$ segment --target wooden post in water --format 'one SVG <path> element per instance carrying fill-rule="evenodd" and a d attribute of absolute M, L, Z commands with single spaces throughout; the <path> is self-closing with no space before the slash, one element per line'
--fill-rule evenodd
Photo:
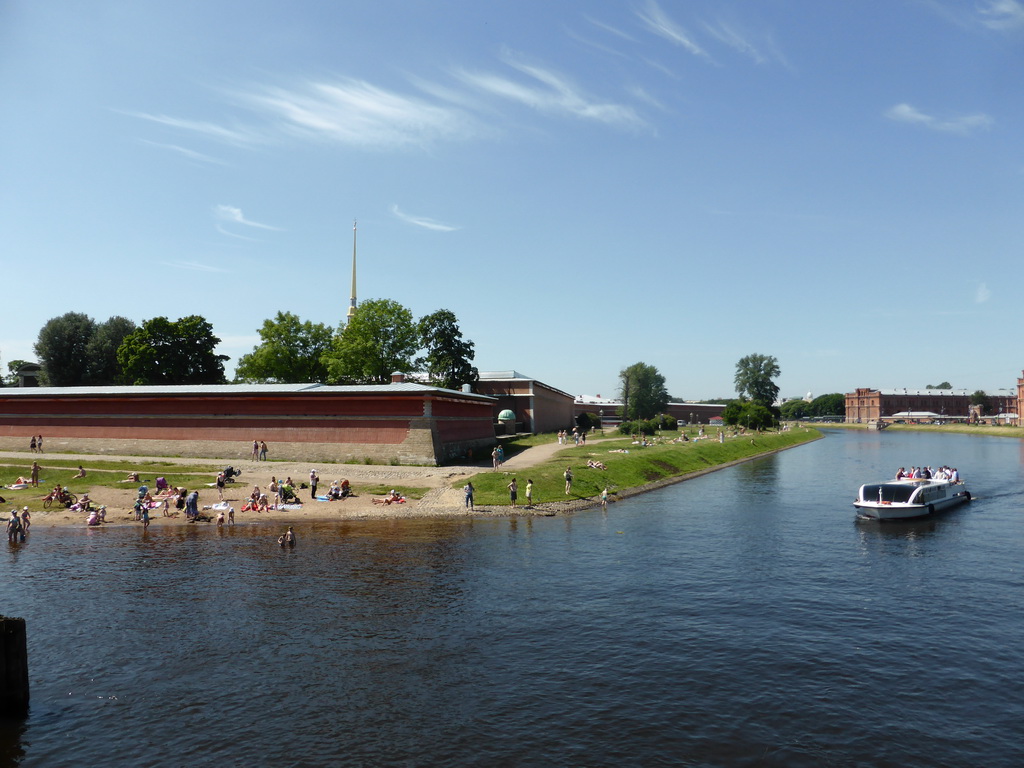
<path fill-rule="evenodd" d="M 27 656 L 27 644 L 25 620 L 21 618 L 12 618 L 0 616 L 0 715 L 10 717 L 24 717 L 28 714 L 29 700 L 29 682 Z"/>

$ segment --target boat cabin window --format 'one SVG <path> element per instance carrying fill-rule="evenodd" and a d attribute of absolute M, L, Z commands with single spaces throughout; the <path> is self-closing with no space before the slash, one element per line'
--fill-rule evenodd
<path fill-rule="evenodd" d="M 882 501 L 894 503 L 907 503 L 917 487 L 909 485 L 881 484 L 869 485 L 864 487 L 863 496 L 863 501 Z"/>

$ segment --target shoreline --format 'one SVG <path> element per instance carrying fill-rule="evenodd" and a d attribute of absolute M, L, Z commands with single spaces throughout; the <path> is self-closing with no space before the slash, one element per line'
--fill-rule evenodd
<path fill-rule="evenodd" d="M 271 476 L 300 475 L 294 465 L 273 462 L 251 463 L 244 465 L 243 481 L 228 485 L 223 499 L 235 508 L 235 525 L 269 524 L 273 525 L 399 519 L 432 519 L 538 517 L 565 516 L 602 506 L 598 496 L 535 503 L 531 506 L 488 505 L 467 509 L 462 502 L 462 491 L 451 487 L 453 481 L 481 473 L 482 467 L 397 467 L 342 465 L 327 465 L 321 474 L 323 489 L 336 476 L 350 478 L 358 495 L 342 501 L 303 501 L 301 509 L 272 510 L 262 513 L 240 511 L 253 483 L 265 488 Z M 679 475 L 616 491 L 608 501 L 613 503 L 796 447 L 824 437 L 820 435 L 811 440 L 766 451 Z M 99 486 L 89 490 L 90 498 L 98 505 L 107 505 L 107 522 L 98 527 L 142 526 L 131 511 L 137 487 L 113 488 Z M 371 495 L 358 493 L 358 483 L 372 481 L 378 485 L 382 480 L 397 485 L 413 485 L 429 488 L 423 498 L 402 504 L 382 505 L 373 503 Z M 200 511 L 214 519 L 209 522 L 188 522 L 182 514 L 165 518 L 157 508 L 150 513 L 150 529 L 190 526 L 210 526 L 217 529 L 216 510 L 209 509 L 215 501 L 216 490 L 200 487 Z M 36 528 L 85 527 L 86 513 L 60 509 L 32 511 L 32 526 Z M 8 499 L 7 507 L 22 507 L 23 500 Z M 126 466 L 144 460 L 140 457 L 125 457 Z M 47 487 L 41 477 L 39 492 Z M 308 495 L 308 489 L 300 489 L 299 496 Z"/>

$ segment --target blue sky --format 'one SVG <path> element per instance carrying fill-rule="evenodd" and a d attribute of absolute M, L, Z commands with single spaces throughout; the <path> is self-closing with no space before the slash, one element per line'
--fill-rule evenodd
<path fill-rule="evenodd" d="M 359 298 L 393 298 L 420 316 L 444 307 L 455 312 L 483 370 L 518 370 L 574 394 L 615 394 L 618 371 L 639 360 L 659 367 L 673 395 L 689 399 L 732 396 L 736 360 L 752 352 L 778 357 L 783 396 L 940 383 L 987 391 L 1013 386 L 1024 364 L 1017 338 L 1024 321 L 1017 270 L 1024 219 L 1024 4 L 1015 0 L 581 2 L 365 1 L 343 3 L 185 0 L 169 3 L 9 0 L 0 6 L 0 227 L 7 302 L 0 332 L 0 360 L 34 359 L 32 346 L 44 322 L 69 310 L 135 320 L 201 314 L 211 322 L 232 360 L 253 349 L 261 322 L 281 310 L 337 327 L 349 303 L 353 219 L 359 222 Z"/>

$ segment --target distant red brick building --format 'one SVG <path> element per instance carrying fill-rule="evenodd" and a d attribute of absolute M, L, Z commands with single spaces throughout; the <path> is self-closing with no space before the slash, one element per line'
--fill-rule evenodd
<path fill-rule="evenodd" d="M 492 414 L 494 398 L 401 381 L 386 385 L 368 386 L 270 385 L 150 386 L 42 388 L 0 388 L 0 437 L 5 447 L 12 445 L 11 439 L 43 434 L 48 450 L 100 451 L 103 441 L 125 441 L 139 453 L 249 457 L 245 454 L 254 439 L 268 442 L 272 459 L 304 459 L 341 462 L 354 461 L 435 465 L 471 452 L 487 451 L 495 442 Z"/>
<path fill-rule="evenodd" d="M 726 406 L 721 404 L 690 402 L 669 402 L 666 407 L 665 412 L 676 419 L 695 424 L 708 424 L 712 418 L 720 417 Z M 580 395 L 575 399 L 574 408 L 576 415 L 586 412 L 601 415 L 602 411 L 605 422 L 617 423 L 621 420 L 618 414 L 623 406 L 622 401 L 588 395 Z"/>
<path fill-rule="evenodd" d="M 971 417 L 970 392 L 966 390 L 921 389 L 885 389 L 859 388 L 845 395 L 845 422 L 850 423 L 872 423 L 902 419 L 922 421 L 936 419 L 970 421 Z M 1003 390 L 989 396 L 989 408 L 983 418 L 1016 423 L 1022 382 L 1018 379 L 1018 392 Z"/>

